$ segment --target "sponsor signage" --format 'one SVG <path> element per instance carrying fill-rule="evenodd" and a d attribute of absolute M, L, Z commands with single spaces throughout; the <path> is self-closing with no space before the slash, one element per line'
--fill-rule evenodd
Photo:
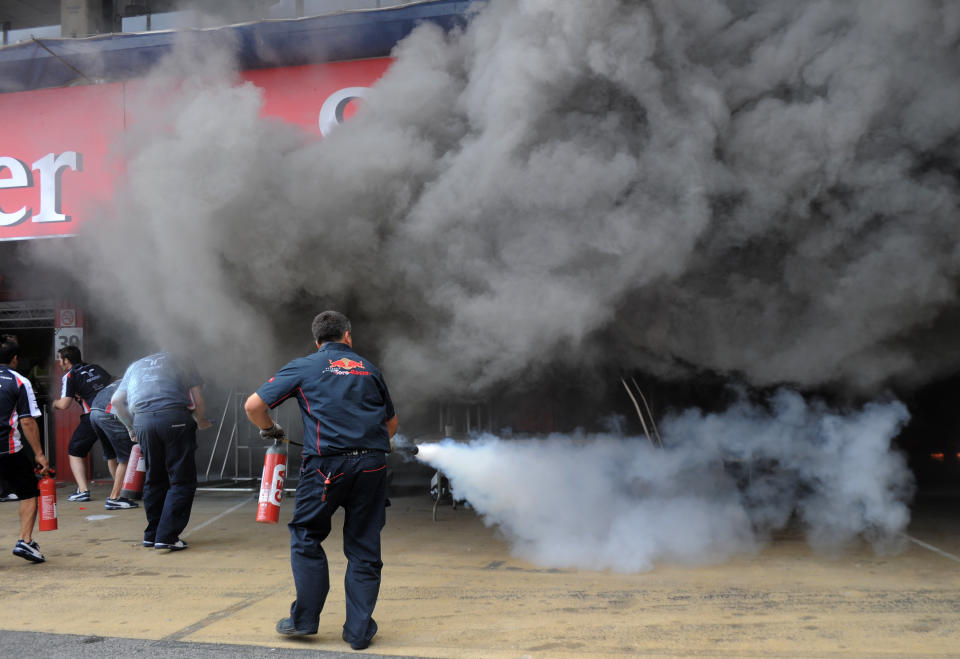
<path fill-rule="evenodd" d="M 0 240 L 15 240 L 74 235 L 98 205 L 110 201 L 114 184 L 124 167 L 113 155 L 130 117 L 124 102 L 124 85 L 132 83 L 114 83 L 0 94 L 0 221 Z M 264 90 L 263 114 L 294 123 L 320 138 L 350 117 L 370 86 L 383 75 L 392 60 L 388 57 L 248 71 L 241 76 Z"/>
<path fill-rule="evenodd" d="M 0 119 L 4 128 L 0 132 L 0 240 L 72 235 L 92 202 L 110 199 L 112 175 L 109 151 L 110 140 L 121 132 L 123 126 L 122 86 L 118 83 L 0 94 Z"/>

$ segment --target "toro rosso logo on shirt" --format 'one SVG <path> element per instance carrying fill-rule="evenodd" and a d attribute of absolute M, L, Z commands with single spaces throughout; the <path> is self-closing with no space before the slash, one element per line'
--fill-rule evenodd
<path fill-rule="evenodd" d="M 364 365 L 362 361 L 357 361 L 346 358 L 342 358 L 335 360 L 329 360 L 329 368 L 325 370 L 341 375 L 370 375 L 369 371 L 364 370 Z"/>

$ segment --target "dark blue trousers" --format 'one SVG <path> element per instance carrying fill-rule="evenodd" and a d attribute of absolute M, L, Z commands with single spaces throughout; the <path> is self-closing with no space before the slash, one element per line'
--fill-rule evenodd
<path fill-rule="evenodd" d="M 143 503 L 148 525 L 144 532 L 144 540 L 166 543 L 176 543 L 189 520 L 197 484 L 197 476 L 195 460 L 196 444 L 196 424 L 188 410 L 169 409 L 151 413 L 136 413 L 134 421 L 134 430 L 146 464 L 146 475 L 143 494 Z"/>
<path fill-rule="evenodd" d="M 329 572 L 327 559 L 321 544 L 329 535 L 332 516 L 339 506 L 344 508 L 343 550 L 347 560 L 345 579 L 346 621 L 343 628 L 348 642 L 358 643 L 372 638 L 378 629 L 372 615 L 378 597 L 382 570 L 380 534 L 385 524 L 386 490 L 386 455 L 378 452 L 357 456 L 306 457 L 301 469 L 293 517 L 288 526 L 291 534 L 291 563 L 297 596 L 291 607 L 291 615 L 295 628 L 302 631 L 317 632 L 319 620 L 329 589 Z"/>

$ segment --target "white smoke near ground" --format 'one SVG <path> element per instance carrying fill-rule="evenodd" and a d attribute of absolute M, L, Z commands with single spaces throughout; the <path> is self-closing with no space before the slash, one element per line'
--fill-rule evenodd
<path fill-rule="evenodd" d="M 909 513 L 904 503 L 912 488 L 912 478 L 901 456 L 889 451 L 890 441 L 907 419 L 906 409 L 898 402 L 869 404 L 854 412 L 841 414 L 782 389 L 763 406 L 742 400 L 722 414 L 706 415 L 695 409 L 667 418 L 661 427 L 665 449 L 655 449 L 643 438 L 608 435 L 583 435 L 505 440 L 485 433 L 465 444 L 449 440 L 419 445 L 419 458 L 447 475 L 455 497 L 467 500 L 487 522 L 502 529 L 515 554 L 538 565 L 637 572 L 651 569 L 657 563 L 704 563 L 758 550 L 772 535 L 797 519 L 812 547 L 824 551 L 839 551 L 865 538 L 880 553 L 900 548 Z"/>

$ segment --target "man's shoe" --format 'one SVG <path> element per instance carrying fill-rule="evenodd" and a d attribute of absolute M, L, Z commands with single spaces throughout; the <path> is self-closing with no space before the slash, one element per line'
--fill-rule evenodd
<path fill-rule="evenodd" d="M 350 641 L 347 635 L 347 631 L 345 626 L 342 635 L 342 639 L 349 644 L 353 650 L 361 650 L 365 649 L 369 646 L 372 639 L 376 634 L 378 630 L 377 624 L 373 618 L 371 618 L 368 623 L 366 634 L 366 638 L 356 642 Z"/>
<path fill-rule="evenodd" d="M 292 617 L 288 617 L 279 620 L 276 625 L 276 629 L 277 633 L 288 636 L 304 636 L 318 633 L 315 631 L 302 631 L 295 628 Z"/>
<path fill-rule="evenodd" d="M 81 491 L 77 490 L 72 494 L 67 497 L 68 501 L 73 502 L 86 502 L 91 501 L 91 498 L 89 490 Z"/>
<path fill-rule="evenodd" d="M 188 548 L 188 544 L 184 541 L 179 539 L 172 543 L 168 543 L 154 542 L 153 545 L 155 549 L 162 550 L 166 550 L 175 551 L 184 550 Z"/>
<path fill-rule="evenodd" d="M 11 492 L 0 496 L 0 502 L 18 501 L 19 497 L 14 493 Z"/>
<path fill-rule="evenodd" d="M 365 640 L 358 642 L 353 642 L 348 639 L 345 629 L 342 634 L 342 640 L 348 643 L 353 650 L 362 650 L 367 648 L 370 644 L 370 640 Z"/>
<path fill-rule="evenodd" d="M 28 543 L 21 539 L 19 539 L 13 551 L 13 554 L 35 563 L 41 563 L 45 561 L 45 558 L 40 551 L 36 541 L 32 541 Z"/>
<path fill-rule="evenodd" d="M 139 504 L 130 500 L 125 497 L 119 497 L 114 499 L 107 497 L 105 504 L 105 509 L 108 510 L 129 509 L 138 508 Z"/>
<path fill-rule="evenodd" d="M 142 546 L 145 547 L 150 548 L 154 548 L 155 544 L 155 542 L 151 540 L 146 540 L 146 539 L 142 541 Z"/>

